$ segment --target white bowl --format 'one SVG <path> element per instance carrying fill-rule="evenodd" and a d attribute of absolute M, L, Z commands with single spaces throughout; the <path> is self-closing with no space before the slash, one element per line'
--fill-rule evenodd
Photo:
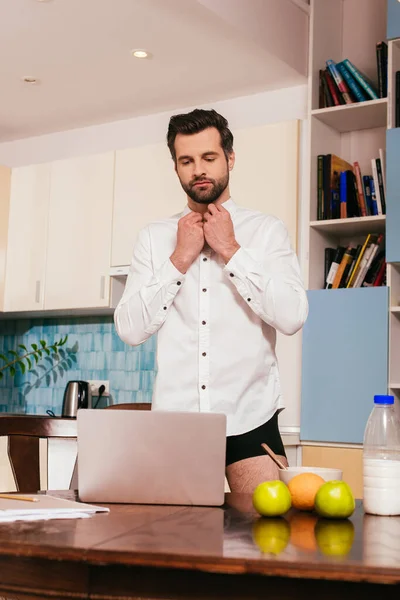
<path fill-rule="evenodd" d="M 296 466 L 298 467 L 289 467 L 285 470 L 279 468 L 279 474 L 280 480 L 284 482 L 287 485 L 292 478 L 297 475 L 303 473 L 313 473 L 318 475 L 322 477 L 325 481 L 338 480 L 342 480 L 343 471 L 339 469 L 316 467 Z"/>

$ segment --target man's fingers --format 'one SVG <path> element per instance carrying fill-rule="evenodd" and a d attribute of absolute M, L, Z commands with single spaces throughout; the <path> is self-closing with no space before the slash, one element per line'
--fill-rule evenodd
<path fill-rule="evenodd" d="M 199 213 L 195 212 L 191 212 L 180 219 L 180 222 L 185 223 L 194 223 L 201 222 L 202 220 L 202 215 Z"/>
<path fill-rule="evenodd" d="M 190 220 L 197 221 L 202 220 L 202 216 L 200 213 L 196 212 L 193 211 L 184 217 L 185 219 Z"/>
<path fill-rule="evenodd" d="M 209 204 L 208 206 L 208 210 L 211 215 L 219 214 L 217 213 L 219 212 L 217 208 L 214 204 Z"/>

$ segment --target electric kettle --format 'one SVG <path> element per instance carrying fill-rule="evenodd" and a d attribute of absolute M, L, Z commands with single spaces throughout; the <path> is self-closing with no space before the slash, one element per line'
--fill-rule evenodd
<path fill-rule="evenodd" d="M 76 418 L 78 409 L 85 408 L 91 408 L 91 396 L 89 383 L 86 381 L 69 381 L 65 389 L 64 394 L 62 410 L 62 418 Z"/>

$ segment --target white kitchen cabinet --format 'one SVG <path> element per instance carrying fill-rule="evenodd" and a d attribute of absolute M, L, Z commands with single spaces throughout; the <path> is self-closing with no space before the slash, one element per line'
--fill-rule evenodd
<path fill-rule="evenodd" d="M 46 283 L 44 307 L 47 310 L 107 307 L 109 303 L 110 287 L 109 272 L 110 260 L 115 153 L 109 153 L 53 162 L 51 168 L 51 180 L 46 267 Z"/>
<path fill-rule="evenodd" d="M 181 187 L 175 171 L 173 162 L 166 144 L 154 144 L 120 151 L 116 152 L 112 247 L 111 258 L 111 266 L 129 265 L 131 261 L 133 247 L 139 230 L 152 221 L 173 215 L 182 211 L 186 204 L 186 196 Z"/>
<path fill-rule="evenodd" d="M 7 245 L 10 195 L 11 169 L 0 164 L 0 312 L 4 311 L 5 278 Z"/>
<path fill-rule="evenodd" d="M 4 306 L 4 311 L 28 311 L 44 309 L 45 266 L 47 238 L 50 180 L 50 164 L 39 164 L 12 169 L 9 213 L 8 240 L 7 246 Z"/>

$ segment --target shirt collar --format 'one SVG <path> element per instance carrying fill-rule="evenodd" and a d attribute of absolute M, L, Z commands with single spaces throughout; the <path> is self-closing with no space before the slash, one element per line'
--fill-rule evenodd
<path fill-rule="evenodd" d="M 229 212 L 232 218 L 236 210 L 237 206 L 234 201 L 230 197 L 228 200 L 223 203 L 222 204 L 222 205 L 225 209 L 229 211 Z M 192 212 L 190 208 L 186 206 L 181 216 L 185 216 L 191 212 Z"/>

